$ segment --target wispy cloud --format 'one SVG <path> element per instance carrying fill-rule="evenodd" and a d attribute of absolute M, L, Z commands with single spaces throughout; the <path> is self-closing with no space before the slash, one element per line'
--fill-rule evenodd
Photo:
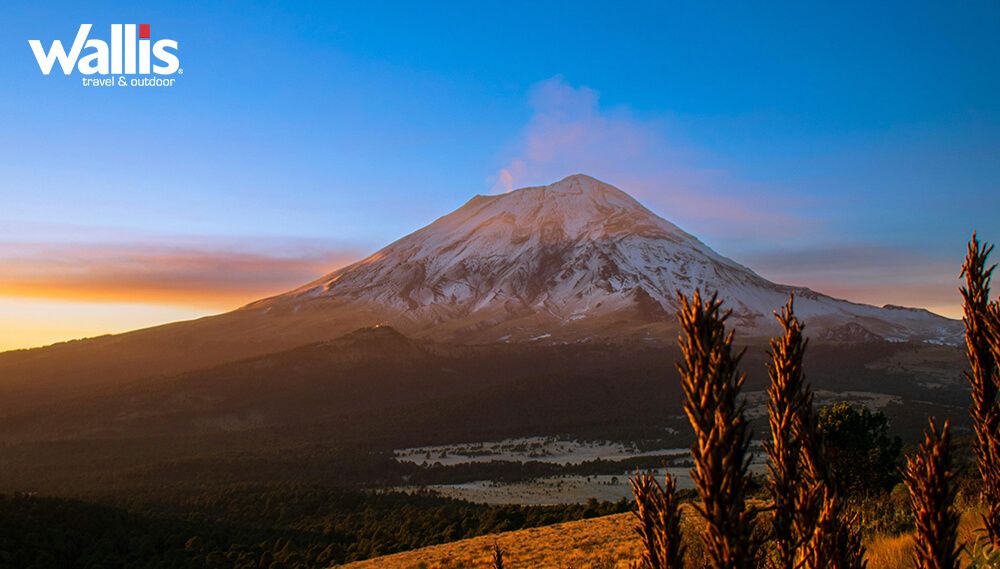
<path fill-rule="evenodd" d="M 198 244 L 186 238 L 181 244 L 119 243 L 34 243 L 12 242 L 0 243 L 0 296 L 98 302 L 120 302 L 193 306 L 215 309 L 232 308 L 247 302 L 297 286 L 358 258 L 358 251 L 316 243 L 303 244 L 297 252 L 285 252 L 255 241 L 239 244 L 213 245 L 211 240 Z"/>
<path fill-rule="evenodd" d="M 643 116 L 624 106 L 606 106 L 597 91 L 585 86 L 574 86 L 559 76 L 536 84 L 530 94 L 531 117 L 516 139 L 501 155 L 505 164 L 490 180 L 494 192 L 503 192 L 528 185 L 544 184 L 580 171 L 621 187 L 663 216 L 704 239 L 720 251 L 777 282 L 807 286 L 825 293 L 865 303 L 922 306 L 953 317 L 960 312 L 954 259 L 935 257 L 921 249 L 850 243 L 850 231 L 840 227 L 826 209 L 833 205 L 843 209 L 843 202 L 829 203 L 810 191 L 812 183 L 828 183 L 823 170 L 814 179 L 795 169 L 791 187 L 749 179 L 724 167 L 725 159 L 691 142 L 685 133 L 698 126 L 669 115 Z M 787 172 L 775 172 L 772 179 L 788 179 Z M 856 216 L 846 215 L 848 223 Z M 852 238 L 869 239 L 868 235 Z"/>
<path fill-rule="evenodd" d="M 536 84 L 530 95 L 532 116 L 517 140 L 505 153 L 511 157 L 492 179 L 494 192 L 504 192 L 526 185 L 547 183 L 573 173 L 586 173 L 621 187 L 669 219 L 694 231 L 723 238 L 742 235 L 789 236 L 816 221 L 782 206 L 793 202 L 774 188 L 737 179 L 724 170 L 711 166 L 708 153 L 683 141 L 682 136 L 666 117 L 639 117 L 625 106 L 609 108 L 601 105 L 599 92 L 584 86 L 572 86 L 559 76 Z"/>

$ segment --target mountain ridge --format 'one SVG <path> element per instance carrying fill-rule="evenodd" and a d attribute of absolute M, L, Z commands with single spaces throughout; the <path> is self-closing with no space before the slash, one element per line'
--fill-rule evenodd
<path fill-rule="evenodd" d="M 362 260 L 284 294 L 257 301 L 225 314 L 29 350 L 0 353 L 0 416 L 105 386 L 152 376 L 166 376 L 334 339 L 369 325 L 387 324 L 414 339 L 463 344 L 527 343 L 558 344 L 567 343 L 669 345 L 676 340 L 676 291 L 716 290 L 733 314 L 731 323 L 743 341 L 762 341 L 776 332 L 772 314 L 794 292 L 797 312 L 814 341 L 850 343 L 867 340 L 955 345 L 961 341 L 962 324 L 919 309 L 880 308 L 843 301 L 806 289 L 771 283 L 748 268 L 721 255 L 674 224 L 654 214 L 622 190 L 580 174 L 548 186 L 538 186 L 495 196 L 475 196 L 461 207 Z"/>
<path fill-rule="evenodd" d="M 773 283 L 742 264 L 719 254 L 683 229 L 650 211 L 625 192 L 586 175 L 577 174 L 550 185 L 529 187 L 494 196 L 475 196 L 463 206 L 356 263 L 337 270 L 291 292 L 247 305 L 244 309 L 268 309 L 324 298 L 375 304 L 387 310 L 387 321 L 413 322 L 417 328 L 453 327 L 456 336 L 472 330 L 480 341 L 533 338 L 542 333 L 558 334 L 541 326 L 560 327 L 579 319 L 626 315 L 626 321 L 655 322 L 677 309 L 676 291 L 717 291 L 734 313 L 733 322 L 742 334 L 766 336 L 776 330 L 770 315 L 793 293 L 798 299 L 799 313 L 822 331 L 852 322 L 889 341 L 924 341 L 957 344 L 962 331 L 956 323 L 925 310 L 888 305 L 881 308 L 830 297 L 807 288 Z M 590 339 L 581 334 L 565 334 L 564 340 Z M 511 330 L 510 321 L 520 321 L 522 330 Z M 496 327 L 493 337 L 481 332 Z M 467 318 L 465 326 L 454 323 Z"/>

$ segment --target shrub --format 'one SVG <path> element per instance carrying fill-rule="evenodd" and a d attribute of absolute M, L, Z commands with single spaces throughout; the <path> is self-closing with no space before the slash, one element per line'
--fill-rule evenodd
<path fill-rule="evenodd" d="M 860 497 L 875 492 L 889 491 L 899 481 L 898 470 L 900 466 L 902 443 L 899 437 L 890 436 L 888 419 L 881 411 L 873 412 L 864 407 L 855 407 L 844 401 L 819 410 L 818 429 L 834 486 L 843 494 Z"/>

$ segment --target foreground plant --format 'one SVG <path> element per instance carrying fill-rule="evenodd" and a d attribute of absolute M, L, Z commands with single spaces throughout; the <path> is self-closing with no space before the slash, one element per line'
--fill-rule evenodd
<path fill-rule="evenodd" d="M 943 428 L 939 431 L 933 419 L 929 419 L 929 428 L 915 455 L 908 459 L 904 475 L 904 480 L 909 490 L 916 528 L 914 560 L 916 569 L 957 569 L 959 565 L 959 549 L 957 545 L 957 535 L 960 516 L 954 509 L 955 488 L 953 484 L 954 472 L 951 466 L 949 421 L 945 422 Z"/>
<path fill-rule="evenodd" d="M 668 473 L 662 488 L 651 474 L 640 474 L 630 480 L 637 507 L 635 532 L 639 535 L 642 546 L 642 558 L 636 569 L 683 569 L 683 564 L 684 547 L 681 543 L 680 522 L 680 514 L 676 492 L 676 483 Z"/>
<path fill-rule="evenodd" d="M 801 485 L 800 469 L 802 446 L 803 415 L 811 405 L 811 397 L 805 386 L 802 362 L 807 342 L 802 335 L 803 327 L 794 315 L 792 298 L 776 317 L 784 333 L 770 342 L 771 364 L 768 369 L 770 379 L 768 408 L 771 439 L 763 444 L 769 457 L 770 491 L 773 503 L 772 534 L 775 550 L 774 566 L 779 569 L 794 569 L 797 565 L 797 557 L 801 544 L 811 536 L 813 523 L 796 523 L 799 512 L 796 506 L 796 498 L 799 494 Z"/>
<path fill-rule="evenodd" d="M 994 549 L 1000 548 L 1000 410 L 998 406 L 998 393 L 997 360 L 1000 355 L 1000 326 L 997 305 L 989 302 L 991 276 L 994 266 L 987 267 L 988 257 L 994 247 L 979 242 L 973 232 L 961 273 L 966 282 L 961 291 L 964 302 L 964 316 L 966 353 L 971 369 L 965 373 L 971 388 L 972 401 L 971 414 L 976 437 L 975 451 L 982 480 L 982 495 L 986 511 L 983 521 L 987 536 Z"/>
<path fill-rule="evenodd" d="M 851 513 L 830 472 L 817 425 L 817 417 L 813 411 L 811 394 L 807 394 L 808 404 L 803 407 L 801 429 L 802 481 L 796 501 L 796 534 L 802 537 L 798 566 L 807 569 L 862 569 L 867 566 L 864 549 L 859 531 L 860 522 L 858 513 Z"/>
<path fill-rule="evenodd" d="M 750 439 L 744 413 L 744 404 L 737 399 L 746 376 L 736 369 L 742 355 L 733 353 L 733 333 L 726 330 L 725 322 L 730 313 L 721 313 L 721 304 L 716 295 L 704 300 L 696 290 L 691 300 L 679 293 L 681 307 L 678 317 L 685 337 L 681 338 L 682 360 L 678 365 L 686 400 L 684 408 L 696 436 L 690 451 L 695 467 L 690 474 L 702 501 L 694 506 L 707 523 L 702 537 L 705 547 L 707 564 L 716 569 L 737 569 L 754 567 L 757 548 L 752 537 L 752 523 L 757 511 L 747 508 L 745 499 L 750 479 L 747 472 L 749 464 L 748 449 Z"/>
<path fill-rule="evenodd" d="M 772 536 L 775 547 L 773 565 L 782 569 L 865 568 L 865 553 L 858 531 L 858 516 L 850 514 L 832 478 L 819 433 L 816 416 L 813 409 L 813 396 L 805 382 L 803 360 L 808 342 L 803 335 L 804 326 L 795 316 L 792 298 L 775 317 L 783 330 L 780 336 L 771 340 L 769 353 L 771 357 L 768 411 L 771 440 L 764 445 L 769 457 L 770 487 L 774 510 Z"/>
<path fill-rule="evenodd" d="M 491 565 L 492 569 L 504 569 L 504 552 L 502 548 L 495 542 L 494 543 L 491 554 Z"/>

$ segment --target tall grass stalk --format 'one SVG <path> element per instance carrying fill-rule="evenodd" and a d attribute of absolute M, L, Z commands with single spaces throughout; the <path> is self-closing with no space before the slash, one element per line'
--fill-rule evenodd
<path fill-rule="evenodd" d="M 783 330 L 782 335 L 770 341 L 771 364 L 768 369 L 770 379 L 768 409 L 771 438 L 764 446 L 769 458 L 770 488 L 774 511 L 772 521 L 772 539 L 775 549 L 773 564 L 777 569 L 795 569 L 801 544 L 812 534 L 814 523 L 796 523 L 799 514 L 796 503 L 801 485 L 800 465 L 801 461 L 801 437 L 803 414 L 811 404 L 811 398 L 804 383 L 804 376 L 802 364 L 807 342 L 802 335 L 803 326 L 794 315 L 792 298 L 776 317 Z"/>
<path fill-rule="evenodd" d="M 813 396 L 805 382 L 803 359 L 808 342 L 803 335 L 803 325 L 794 314 L 794 304 L 792 297 L 776 316 L 783 334 L 770 342 L 770 378 L 768 410 L 771 440 L 764 445 L 769 457 L 770 487 L 774 510 L 772 522 L 772 540 L 775 546 L 772 564 L 781 569 L 809 569 L 832 568 L 857 569 L 865 567 L 865 552 L 860 539 L 857 516 L 850 514 L 843 499 L 834 486 L 826 463 L 813 409 Z"/>
<path fill-rule="evenodd" d="M 666 474 L 665 483 L 662 488 L 652 475 L 646 473 L 637 475 L 630 480 L 637 506 L 635 531 L 639 535 L 642 546 L 642 558 L 636 568 L 647 569 L 683 569 L 684 547 L 681 542 L 680 515 L 676 493 L 676 483 L 670 475 Z"/>
<path fill-rule="evenodd" d="M 795 535 L 800 538 L 797 565 L 803 569 L 863 569 L 867 566 L 864 547 L 861 540 L 859 514 L 850 512 L 846 502 L 835 485 L 827 464 L 817 425 L 817 417 L 813 410 L 813 398 L 811 392 L 805 391 L 800 417 L 801 480 L 796 496 Z"/>
<path fill-rule="evenodd" d="M 909 458 L 904 473 L 904 480 L 909 490 L 916 528 L 914 558 L 916 569 L 959 569 L 959 548 L 956 542 L 960 517 L 954 509 L 955 488 L 953 484 L 954 472 L 951 466 L 949 421 L 945 422 L 943 428 L 939 431 L 933 419 L 929 419 L 929 427 L 915 455 Z"/>
<path fill-rule="evenodd" d="M 723 313 L 716 294 L 705 300 L 697 289 L 690 300 L 678 292 L 681 307 L 678 317 L 684 336 L 680 340 L 682 359 L 678 364 L 686 400 L 684 408 L 695 434 L 691 452 L 694 465 L 691 476 L 702 502 L 694 506 L 707 523 L 702 535 L 708 566 L 717 569 L 748 569 L 754 566 L 757 550 L 752 534 L 752 524 L 757 512 L 746 505 L 746 494 L 750 480 L 747 472 L 749 464 L 748 448 L 750 439 L 743 404 L 737 397 L 746 377 L 736 369 L 743 353 L 735 354 L 733 350 L 733 333 L 726 330 L 725 322 L 730 313 Z"/>
<path fill-rule="evenodd" d="M 998 393 L 997 360 L 1000 356 L 997 315 L 998 310 L 995 304 L 991 307 L 989 299 L 991 275 L 995 266 L 986 266 L 993 246 L 979 243 L 977 236 L 973 232 L 961 274 L 965 279 L 965 285 L 960 289 L 964 302 L 964 316 L 966 353 L 971 369 L 965 373 L 971 388 L 972 401 L 971 414 L 976 437 L 975 450 L 982 482 L 982 494 L 986 511 L 983 516 L 983 523 L 989 540 L 994 549 L 1000 548 L 1000 410 L 998 406 Z"/>
<path fill-rule="evenodd" d="M 502 548 L 498 545 L 495 541 L 491 553 L 491 569 L 504 569 L 504 552 Z"/>

